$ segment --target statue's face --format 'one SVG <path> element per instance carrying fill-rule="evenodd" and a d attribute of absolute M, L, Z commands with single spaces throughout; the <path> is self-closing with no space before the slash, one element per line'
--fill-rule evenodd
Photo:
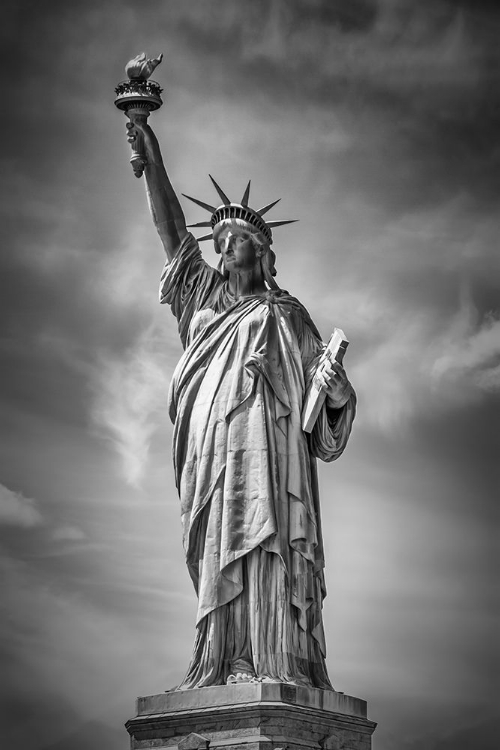
<path fill-rule="evenodd" d="M 220 233 L 217 240 L 219 249 L 221 253 L 224 266 L 230 272 L 239 273 L 252 270 L 260 263 L 261 249 L 255 246 L 251 236 L 251 232 L 240 226 L 234 223 L 224 228 Z"/>

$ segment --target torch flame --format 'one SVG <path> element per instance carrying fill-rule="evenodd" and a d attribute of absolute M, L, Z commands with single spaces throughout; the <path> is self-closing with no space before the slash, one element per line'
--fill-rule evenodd
<path fill-rule="evenodd" d="M 151 59 L 147 59 L 145 53 L 143 52 L 127 63 L 125 70 L 129 79 L 134 80 L 142 80 L 144 81 L 148 79 L 156 67 L 161 63 L 164 54 L 160 54 L 157 58 Z"/>

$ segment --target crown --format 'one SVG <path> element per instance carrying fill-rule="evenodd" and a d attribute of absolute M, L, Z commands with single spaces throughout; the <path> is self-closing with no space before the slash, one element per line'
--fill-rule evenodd
<path fill-rule="evenodd" d="M 212 214 L 210 221 L 201 222 L 189 225 L 190 228 L 203 227 L 211 227 L 212 232 L 199 238 L 198 241 L 213 239 L 213 231 L 218 223 L 226 219 L 240 219 L 250 224 L 263 234 L 270 244 L 272 243 L 272 233 L 271 228 L 291 223 L 298 220 L 272 221 L 265 221 L 262 217 L 279 202 L 280 198 L 258 210 L 254 210 L 248 206 L 251 182 L 249 181 L 240 203 L 232 203 L 210 174 L 209 176 L 223 204 L 218 207 L 212 206 L 199 200 L 183 194 L 187 198 Z"/>

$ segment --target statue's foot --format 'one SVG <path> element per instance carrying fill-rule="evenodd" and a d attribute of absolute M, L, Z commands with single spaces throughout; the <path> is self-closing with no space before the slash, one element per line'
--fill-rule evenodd
<path fill-rule="evenodd" d="M 250 662 L 245 659 L 237 659 L 231 663 L 231 672 L 226 680 L 226 684 L 247 683 L 252 682 L 256 682 L 257 680 L 254 669 Z"/>
<path fill-rule="evenodd" d="M 248 683 L 257 682 L 257 678 L 253 675 L 246 673 L 240 672 L 235 673 L 237 674 L 231 674 L 227 677 L 226 684 Z"/>

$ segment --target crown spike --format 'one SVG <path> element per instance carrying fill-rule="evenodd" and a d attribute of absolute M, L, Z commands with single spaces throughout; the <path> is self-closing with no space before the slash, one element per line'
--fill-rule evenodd
<path fill-rule="evenodd" d="M 207 221 L 203 222 L 200 222 L 192 224 L 187 225 L 188 228 L 190 228 L 211 227 L 211 221 Z"/>
<path fill-rule="evenodd" d="M 243 196 L 241 200 L 241 205 L 245 207 L 248 207 L 248 203 L 250 191 L 251 182 L 250 179 L 246 188 Z"/>
<path fill-rule="evenodd" d="M 262 216 L 266 213 L 278 203 L 281 199 L 277 199 L 277 200 L 265 206 L 257 211 L 257 213 L 261 216 Z"/>
<path fill-rule="evenodd" d="M 198 243 L 199 242 L 211 239 L 213 239 L 213 234 L 211 233 L 198 238 L 197 239 Z"/>
<path fill-rule="evenodd" d="M 225 205 L 230 205 L 231 201 L 230 200 L 225 194 L 220 187 L 216 182 L 213 177 L 209 174 L 209 176 L 217 192 L 224 204 Z"/>
<path fill-rule="evenodd" d="M 270 227 L 275 227 L 284 225 L 297 222 L 299 220 L 287 220 L 283 221 L 267 221 L 266 224 Z"/>
<path fill-rule="evenodd" d="M 213 214 L 216 209 L 216 207 L 214 207 L 197 199 L 191 197 L 185 194 L 182 194 L 182 195 L 201 207 Z"/>

